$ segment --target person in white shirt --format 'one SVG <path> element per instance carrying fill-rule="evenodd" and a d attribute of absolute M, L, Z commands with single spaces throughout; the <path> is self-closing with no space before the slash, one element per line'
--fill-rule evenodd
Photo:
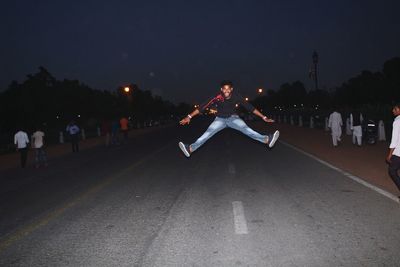
<path fill-rule="evenodd" d="M 342 128 L 341 128 L 343 124 L 342 118 L 340 113 L 336 111 L 335 111 L 330 114 L 328 122 L 328 126 L 331 130 L 333 145 L 335 147 L 339 146 L 338 145 L 338 141 L 341 141 Z"/>
<path fill-rule="evenodd" d="M 351 129 L 353 132 L 352 140 L 353 144 L 356 144 L 356 142 L 358 146 L 361 146 L 362 142 L 362 128 L 363 118 L 362 113 L 356 110 L 350 114 L 350 123 Z"/>
<path fill-rule="evenodd" d="M 21 168 L 25 168 L 27 160 L 28 145 L 29 141 L 27 133 L 25 132 L 21 129 L 14 135 L 14 143 L 16 146 L 17 151 L 21 152 L 20 153 Z"/>
<path fill-rule="evenodd" d="M 396 117 L 393 123 L 392 137 L 391 142 L 389 148 L 389 152 L 386 159 L 389 165 L 388 170 L 389 170 L 389 174 L 391 178 L 399 190 L 400 190 L 400 178 L 399 174 L 400 164 L 400 103 L 393 105 L 393 107 L 392 112 L 395 117 L 396 115 Z"/>
<path fill-rule="evenodd" d="M 35 163 L 36 168 L 39 168 L 41 164 L 42 165 L 46 167 L 47 165 L 47 157 L 46 153 L 44 149 L 44 137 L 45 135 L 43 131 L 42 132 L 39 126 L 36 131 L 32 136 L 32 145 L 35 150 Z"/>

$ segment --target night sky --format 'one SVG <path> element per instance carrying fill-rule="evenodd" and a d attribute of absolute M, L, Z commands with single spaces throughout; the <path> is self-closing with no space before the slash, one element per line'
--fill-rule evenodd
<path fill-rule="evenodd" d="M 39 66 L 44 66 L 58 79 L 78 79 L 93 88 L 112 90 L 128 82 L 137 83 L 142 89 L 150 89 L 153 93 L 173 102 L 186 101 L 190 103 L 201 102 L 219 90 L 219 82 L 224 79 L 231 79 L 242 94 L 251 97 L 255 95 L 257 88 L 278 89 L 282 83 L 300 80 L 310 89 L 314 87 L 308 76 L 312 61 L 313 49 L 317 50 L 320 57 L 320 87 L 332 88 L 340 85 L 363 70 L 380 71 L 385 60 L 400 55 L 400 1 L 246 1 L 242 0 L 222 1 L 63 1 L 17 1 L 3 2 L 0 9 L 1 31 L 1 64 L 0 89 L 5 89 L 12 80 L 24 81 L 26 74 L 37 72 Z"/>

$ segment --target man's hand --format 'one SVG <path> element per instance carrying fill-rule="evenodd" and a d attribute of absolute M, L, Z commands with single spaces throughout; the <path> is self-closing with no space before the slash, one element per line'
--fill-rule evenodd
<path fill-rule="evenodd" d="M 386 161 L 389 165 L 391 162 L 391 156 L 393 155 L 389 154 L 386 158 Z"/>
<path fill-rule="evenodd" d="M 185 125 L 190 123 L 191 119 L 188 117 L 186 117 L 179 122 L 181 126 L 182 125 Z"/>
<path fill-rule="evenodd" d="M 274 120 L 269 118 L 266 116 L 264 116 L 263 118 L 263 122 L 264 121 L 267 123 L 271 123 L 276 122 Z"/>

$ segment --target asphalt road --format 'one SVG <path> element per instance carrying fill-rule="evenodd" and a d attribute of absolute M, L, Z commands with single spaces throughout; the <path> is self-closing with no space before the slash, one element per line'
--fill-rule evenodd
<path fill-rule="evenodd" d="M 355 182 L 314 160 L 278 142 L 272 150 L 232 130 L 225 130 L 215 136 L 188 159 L 178 150 L 178 141 L 192 142 L 206 129 L 208 121 L 197 120 L 188 127 L 171 127 L 132 139 L 124 146 L 107 148 L 99 147 L 54 159 L 46 169 L 9 170 L 0 173 L 0 266 L 400 266 L 400 208 L 397 203 Z"/>

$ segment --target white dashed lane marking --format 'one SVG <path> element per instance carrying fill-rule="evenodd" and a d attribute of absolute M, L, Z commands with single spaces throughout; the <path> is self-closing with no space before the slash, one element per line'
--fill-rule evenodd
<path fill-rule="evenodd" d="M 244 214 L 244 210 L 243 205 L 241 201 L 233 201 L 232 203 L 233 207 L 234 223 L 235 229 L 235 233 L 238 234 L 248 234 L 248 231 L 246 219 Z"/>

